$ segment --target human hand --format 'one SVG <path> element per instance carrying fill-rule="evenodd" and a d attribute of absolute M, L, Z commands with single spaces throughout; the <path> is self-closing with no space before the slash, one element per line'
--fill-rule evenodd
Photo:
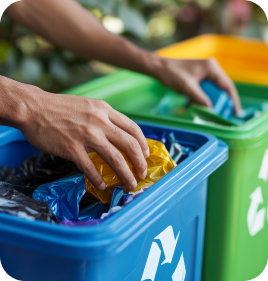
<path fill-rule="evenodd" d="M 30 86 L 32 92 L 31 99 L 26 102 L 27 108 L 27 118 L 20 124 L 19 128 L 27 139 L 36 147 L 45 152 L 51 154 L 73 161 L 95 187 L 101 190 L 105 189 L 105 183 L 88 156 L 89 152 L 97 152 L 110 166 L 120 178 L 126 187 L 131 190 L 136 188 L 137 183 L 134 177 L 122 155 L 118 150 L 124 151 L 132 163 L 136 173 L 142 179 L 146 177 L 147 173 L 147 164 L 145 158 L 149 156 L 149 151 L 147 142 L 139 126 L 124 115 L 116 111 L 112 108 L 104 101 L 85 97 L 47 93 L 35 87 Z"/>
<path fill-rule="evenodd" d="M 200 84 L 203 80 L 208 79 L 212 81 L 222 89 L 226 91 L 233 100 L 235 105 L 235 111 L 238 112 L 241 108 L 239 96 L 235 87 L 231 80 L 219 65 L 216 60 L 212 59 L 194 60 L 177 60 L 173 59 L 159 58 L 160 62 L 156 68 L 156 73 L 154 76 L 159 79 L 162 83 L 175 90 L 188 94 L 192 101 L 197 103 L 208 107 L 212 107 L 211 101 L 207 95 L 202 91 Z"/>

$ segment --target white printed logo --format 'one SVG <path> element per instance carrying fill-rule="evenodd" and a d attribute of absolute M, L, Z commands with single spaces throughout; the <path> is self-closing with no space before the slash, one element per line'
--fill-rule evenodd
<path fill-rule="evenodd" d="M 261 187 L 259 187 L 250 195 L 251 201 L 250 207 L 248 211 L 247 218 L 248 227 L 250 235 L 253 236 L 257 234 L 264 226 L 266 209 L 264 208 L 258 211 L 258 209 L 259 205 L 263 203 L 263 198 L 262 194 Z"/>
<path fill-rule="evenodd" d="M 9 275 L 8 275 L 2 266 L 1 261 L 0 259 L 0 280 L 3 281 L 18 281 L 18 280 L 13 278 Z"/>
<path fill-rule="evenodd" d="M 268 174 L 268 148 L 265 152 L 265 153 L 263 157 L 262 163 L 258 177 L 258 178 L 263 180 L 263 181 L 267 182 Z"/>
<path fill-rule="evenodd" d="M 162 265 L 167 263 L 171 264 L 174 254 L 177 243 L 179 238 L 180 232 L 178 234 L 176 238 L 175 238 L 172 226 L 168 226 L 167 228 L 154 238 L 154 240 L 160 240 L 164 252 L 165 260 L 160 264 Z M 142 277 L 141 281 L 148 280 L 154 281 L 160 261 L 161 251 L 157 243 L 152 241 L 152 243 L 149 254 Z M 172 276 L 172 281 L 185 281 L 186 271 L 185 264 L 184 260 L 183 253 L 182 253 L 178 264 Z"/>
<path fill-rule="evenodd" d="M 0 0 L 0 21 L 1 23 L 1 19 L 4 12 L 10 5 L 18 1 L 21 1 L 19 0 Z"/>
<path fill-rule="evenodd" d="M 263 272 L 257 277 L 251 280 L 247 280 L 250 281 L 267 281 L 268 279 L 268 261 L 267 264 Z"/>
<path fill-rule="evenodd" d="M 247 223 L 249 232 L 251 236 L 254 236 L 260 231 L 264 228 L 265 220 L 266 209 L 264 206 L 258 211 L 260 205 L 264 203 L 262 192 L 262 188 L 259 186 L 250 196 L 251 201 L 247 215 Z M 268 149 L 267 149 L 264 154 L 258 176 L 258 178 L 264 181 L 265 182 L 267 182 L 268 178 Z M 267 214 L 267 222 L 268 220 L 268 212 Z"/>
<path fill-rule="evenodd" d="M 258 5 L 262 8 L 265 13 L 267 17 L 268 20 L 268 1 L 266 0 L 247 0 L 250 1 Z"/>

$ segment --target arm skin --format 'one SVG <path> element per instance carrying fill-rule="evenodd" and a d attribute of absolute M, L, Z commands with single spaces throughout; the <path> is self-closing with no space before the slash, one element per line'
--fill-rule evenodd
<path fill-rule="evenodd" d="M 229 78 L 220 67 L 215 60 L 211 59 L 205 60 L 175 60 L 162 58 L 154 53 L 143 50 L 122 37 L 111 33 L 105 29 L 99 21 L 91 14 L 74 0 L 22 0 L 11 5 L 7 10 L 7 14 L 16 22 L 23 25 L 32 31 L 42 36 L 56 45 L 70 50 L 85 57 L 89 57 L 98 60 L 120 67 L 146 74 L 156 78 L 168 86 L 176 90 L 181 91 L 189 95 L 194 102 L 211 107 L 211 102 L 202 90 L 199 85 L 201 81 L 207 78 L 213 81 L 220 87 L 226 91 L 234 100 L 236 111 L 240 110 L 240 101 L 235 87 Z"/>

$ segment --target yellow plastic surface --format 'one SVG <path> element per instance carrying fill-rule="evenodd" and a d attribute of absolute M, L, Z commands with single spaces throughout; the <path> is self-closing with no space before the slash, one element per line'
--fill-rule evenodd
<path fill-rule="evenodd" d="M 238 37 L 218 35 L 202 35 L 186 41 L 158 50 L 157 52 L 160 56 L 177 59 L 181 58 L 184 59 L 202 59 L 214 57 L 220 64 L 227 73 L 234 81 L 239 82 L 263 85 L 268 86 L 268 45 L 259 40 L 247 39 Z"/>
<path fill-rule="evenodd" d="M 148 169 L 146 178 L 142 180 L 137 177 L 134 171 L 134 167 L 127 157 L 125 153 L 120 151 L 125 159 L 129 167 L 136 179 L 138 184 L 136 188 L 133 192 L 137 191 L 143 187 L 150 186 L 161 178 L 175 167 L 177 166 L 170 156 L 164 144 L 160 142 L 155 140 L 147 139 L 148 144 L 150 152 L 150 156 L 146 158 Z M 89 180 L 84 176 L 85 179 L 86 189 L 89 192 L 103 203 L 110 203 L 113 190 L 115 186 L 122 186 L 122 183 L 120 179 L 114 172 L 108 164 L 96 153 L 90 153 L 89 156 L 94 164 L 98 171 L 102 176 L 106 185 L 106 188 L 103 192 L 93 187 Z"/>

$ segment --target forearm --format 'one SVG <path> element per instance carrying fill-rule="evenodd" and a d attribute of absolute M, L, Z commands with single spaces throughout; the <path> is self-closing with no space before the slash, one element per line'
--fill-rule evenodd
<path fill-rule="evenodd" d="M 122 37 L 107 31 L 97 19 L 85 9 L 73 0 L 23 0 L 14 4 L 7 10 L 7 14 L 15 21 L 23 25 L 32 31 L 42 36 L 56 45 L 70 50 L 80 55 L 102 61 L 120 67 L 147 74 L 152 76 L 156 76 L 156 70 L 161 63 L 160 59 L 156 54 L 141 49 Z"/>
<path fill-rule="evenodd" d="M 30 114 L 32 108 L 37 106 L 36 101 L 39 99 L 36 97 L 42 90 L 36 87 L 18 82 L 0 75 L 0 125 L 4 125 L 9 126 L 20 129 L 23 124 L 27 123 L 29 118 Z"/>

